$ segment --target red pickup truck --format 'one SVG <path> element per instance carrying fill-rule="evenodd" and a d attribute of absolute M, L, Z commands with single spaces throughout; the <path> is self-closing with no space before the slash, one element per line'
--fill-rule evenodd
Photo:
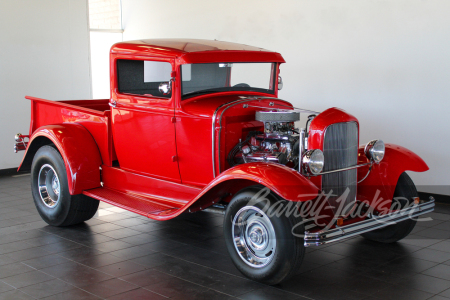
<path fill-rule="evenodd" d="M 269 284 L 276 284 L 290 277 L 300 267 L 306 247 L 331 243 L 358 235 L 378 242 L 391 243 L 406 237 L 415 226 L 417 216 L 434 210 L 434 199 L 420 200 L 414 184 L 404 171 L 422 172 L 428 170 L 426 163 L 414 153 L 400 146 L 375 140 L 359 147 L 359 122 L 355 117 L 338 108 L 330 108 L 321 113 L 295 107 L 290 103 L 277 97 L 282 85 L 279 66 L 285 61 L 279 53 L 245 45 L 216 41 L 177 39 L 161 39 L 124 42 L 113 45 L 110 52 L 111 99 L 94 100 L 52 101 L 31 97 L 31 121 L 29 135 L 16 134 L 15 151 L 26 150 L 20 169 L 31 170 L 32 193 L 38 212 L 47 223 L 54 226 L 66 226 L 82 222 L 94 216 L 101 200 L 155 220 L 168 220 L 184 213 L 192 213 L 203 210 L 224 214 L 224 235 L 229 253 L 236 267 L 249 278 Z M 295 128 L 302 114 L 307 119 L 305 128 Z"/>

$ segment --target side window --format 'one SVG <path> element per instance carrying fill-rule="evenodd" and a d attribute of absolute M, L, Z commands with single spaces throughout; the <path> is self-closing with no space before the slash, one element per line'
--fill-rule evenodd
<path fill-rule="evenodd" d="M 170 79 L 172 68 L 170 63 L 166 62 L 135 60 L 117 60 L 118 89 L 120 93 L 167 98 L 171 98 L 171 93 L 167 95 L 162 94 L 159 90 L 159 85 L 164 82 L 168 82 Z"/>

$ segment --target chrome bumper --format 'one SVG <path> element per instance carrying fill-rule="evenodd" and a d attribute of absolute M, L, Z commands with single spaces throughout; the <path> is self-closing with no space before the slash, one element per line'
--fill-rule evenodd
<path fill-rule="evenodd" d="M 416 217 L 433 211 L 435 204 L 434 198 L 430 197 L 428 201 L 385 215 L 378 217 L 374 217 L 370 219 L 344 226 L 335 228 L 329 230 L 314 232 L 305 231 L 304 242 L 304 247 L 313 246 L 317 246 L 343 240 L 364 233 L 385 227 L 408 219 L 409 218 Z"/>
<path fill-rule="evenodd" d="M 15 135 L 15 139 L 16 143 L 14 145 L 14 152 L 17 153 L 18 151 L 22 151 L 27 149 L 28 144 L 29 143 L 24 141 L 25 137 L 26 138 L 30 139 L 28 135 L 23 135 L 20 133 L 19 133 Z"/>

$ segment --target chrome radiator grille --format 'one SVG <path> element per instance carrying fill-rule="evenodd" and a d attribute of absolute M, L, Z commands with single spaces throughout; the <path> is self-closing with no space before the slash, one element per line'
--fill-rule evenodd
<path fill-rule="evenodd" d="M 356 122 L 347 122 L 345 123 L 338 123 L 331 125 L 326 129 L 323 148 L 324 158 L 324 172 L 349 167 L 357 164 L 358 144 L 358 128 Z M 332 196 L 328 198 L 329 205 L 336 208 L 333 209 L 338 216 L 347 214 L 353 208 L 350 204 L 356 202 L 357 176 L 357 168 L 351 170 L 327 174 L 322 176 L 322 189 L 327 195 L 332 191 Z M 338 211 L 340 205 L 342 211 Z"/>

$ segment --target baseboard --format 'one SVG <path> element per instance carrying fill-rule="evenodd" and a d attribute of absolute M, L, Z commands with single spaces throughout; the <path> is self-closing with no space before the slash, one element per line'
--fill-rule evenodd
<path fill-rule="evenodd" d="M 444 195 L 431 193 L 423 192 L 418 192 L 419 194 L 420 199 L 426 200 L 427 199 L 431 196 L 434 198 L 437 203 L 439 203 L 450 204 L 450 196 L 448 195 Z"/>
<path fill-rule="evenodd" d="M 9 168 L 7 169 L 0 169 L 0 176 L 8 176 L 19 175 L 29 173 L 28 171 L 22 172 L 24 171 L 17 171 L 18 168 Z"/>

